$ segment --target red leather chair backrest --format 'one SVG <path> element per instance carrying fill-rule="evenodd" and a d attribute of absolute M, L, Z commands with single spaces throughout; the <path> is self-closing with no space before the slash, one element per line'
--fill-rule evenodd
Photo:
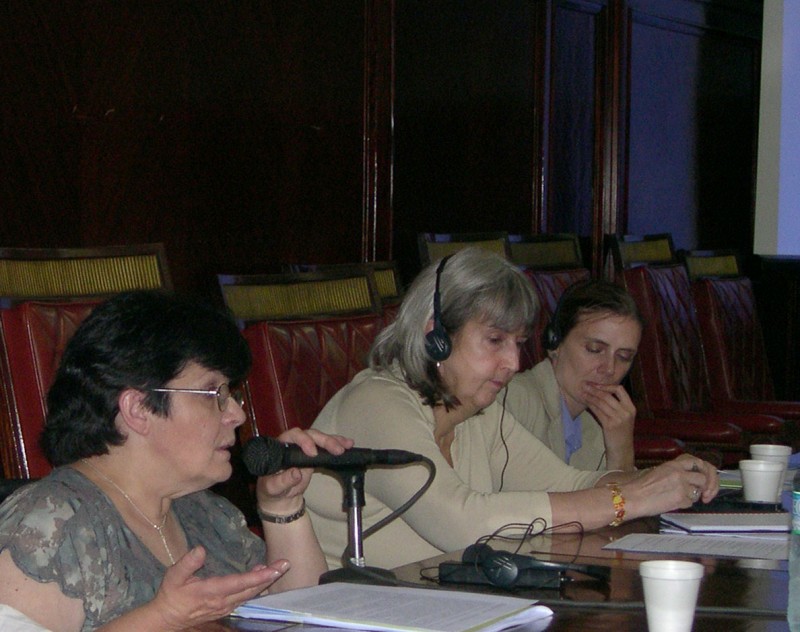
<path fill-rule="evenodd" d="M 752 285 L 748 277 L 730 277 L 726 278 L 701 278 L 691 284 L 707 361 L 712 400 L 774 400 L 774 387 L 768 364 L 761 325 L 758 317 Z"/>
<path fill-rule="evenodd" d="M 649 413 L 666 410 L 697 411 L 707 410 L 710 399 L 703 348 L 688 277 L 684 266 L 677 264 L 664 266 L 640 266 L 623 270 L 621 276 L 625 286 L 637 302 L 646 323 L 636 361 L 630 374 L 634 400 L 640 412 Z"/>
<path fill-rule="evenodd" d="M 308 428 L 331 397 L 351 380 L 356 373 L 366 367 L 369 350 L 376 335 L 384 324 L 381 315 L 364 315 L 360 316 L 343 316 L 319 320 L 285 321 L 263 321 L 250 324 L 242 331 L 253 352 L 253 365 L 248 381 L 250 400 L 251 433 L 264 436 L 275 436 L 292 427 Z"/>
<path fill-rule="evenodd" d="M 0 368 L 3 392 L 3 405 L 0 411 L 2 454 L 5 475 L 10 478 L 37 478 L 45 475 L 52 469 L 39 448 L 39 437 L 42 431 L 46 414 L 46 394 L 53 380 L 66 344 L 82 321 L 100 301 L 81 302 L 24 302 L 0 311 L 0 333 L 2 345 Z"/>
<path fill-rule="evenodd" d="M 524 272 L 531 281 L 539 299 L 540 307 L 529 339 L 521 352 L 520 371 L 530 368 L 545 358 L 546 354 L 542 344 L 542 333 L 554 314 L 561 296 L 568 287 L 577 282 L 590 279 L 590 272 L 585 267 L 559 270 L 543 270 L 525 269 Z"/>

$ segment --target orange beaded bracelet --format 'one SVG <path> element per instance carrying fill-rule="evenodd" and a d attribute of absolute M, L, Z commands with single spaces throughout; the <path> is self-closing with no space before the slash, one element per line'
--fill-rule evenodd
<path fill-rule="evenodd" d="M 612 527 L 617 527 L 624 521 L 625 513 L 625 500 L 617 483 L 610 483 L 606 485 L 610 490 L 612 497 L 612 502 L 615 513 L 615 518 L 608 525 Z"/>

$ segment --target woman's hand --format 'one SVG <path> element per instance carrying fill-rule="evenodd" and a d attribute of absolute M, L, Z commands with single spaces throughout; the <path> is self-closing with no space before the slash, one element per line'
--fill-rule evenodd
<path fill-rule="evenodd" d="M 153 601 L 141 609 L 152 609 L 163 622 L 163 626 L 149 628 L 163 630 L 180 630 L 218 619 L 228 615 L 240 605 L 262 593 L 288 570 L 290 563 L 283 559 L 268 566 L 260 565 L 247 572 L 201 579 L 194 574 L 205 564 L 206 552 L 201 546 L 191 550 L 166 571 L 163 581 Z M 130 614 L 136 616 L 135 611 Z"/>
<path fill-rule="evenodd" d="M 622 385 L 615 385 L 595 383 L 588 383 L 582 393 L 590 411 L 602 427 L 606 452 L 607 469 L 614 470 L 630 471 L 634 469 L 633 431 L 636 412 L 636 408 L 626 390 Z"/>
<path fill-rule="evenodd" d="M 281 515 L 289 515 L 299 510 L 302 505 L 302 496 L 310 481 L 313 472 L 312 468 L 298 468 L 294 467 L 283 470 L 272 475 L 259 477 L 257 484 L 257 499 L 259 508 L 266 513 Z M 353 440 L 336 435 L 329 435 L 313 429 L 305 430 L 294 428 L 283 432 L 278 438 L 279 442 L 296 444 L 307 456 L 317 456 L 319 447 L 337 456 L 353 446 Z"/>
<path fill-rule="evenodd" d="M 707 504 L 715 497 L 719 490 L 719 480 L 716 468 L 711 464 L 691 455 L 685 454 L 675 459 L 643 472 L 641 476 L 630 481 L 623 486 L 625 497 L 634 517 L 659 514 L 668 511 L 689 507 L 699 500 Z"/>

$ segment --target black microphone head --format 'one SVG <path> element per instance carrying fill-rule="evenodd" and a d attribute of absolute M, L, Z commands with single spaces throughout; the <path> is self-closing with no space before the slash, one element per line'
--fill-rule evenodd
<path fill-rule="evenodd" d="M 247 442 L 244 447 L 242 453 L 242 458 L 249 472 L 255 476 L 260 476 L 272 474 L 278 472 L 282 467 L 283 444 L 275 439 L 267 437 L 255 437 Z"/>

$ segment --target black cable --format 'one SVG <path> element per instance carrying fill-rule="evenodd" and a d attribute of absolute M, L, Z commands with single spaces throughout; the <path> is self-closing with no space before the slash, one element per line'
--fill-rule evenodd
<path fill-rule="evenodd" d="M 427 457 L 421 456 L 421 461 L 429 467 L 429 475 L 428 479 L 418 491 L 407 501 L 387 516 L 377 522 L 363 532 L 362 538 L 365 539 L 401 515 L 411 507 L 424 493 L 430 486 L 435 478 L 436 470 L 435 464 Z"/>
<path fill-rule="evenodd" d="M 504 484 L 504 475 L 509 463 L 510 457 L 510 452 L 504 436 L 504 429 L 503 424 L 506 410 L 505 407 L 506 400 L 508 393 L 508 385 L 506 385 L 501 407 L 502 409 L 500 423 L 500 438 L 505 450 L 505 456 L 506 454 L 505 462 L 501 470 L 500 483 L 498 491 L 502 491 Z"/>
<path fill-rule="evenodd" d="M 600 471 L 601 467 L 603 463 L 603 459 L 605 458 L 606 454 L 606 450 L 604 449 L 602 453 L 599 461 L 595 469 L 595 471 Z"/>

